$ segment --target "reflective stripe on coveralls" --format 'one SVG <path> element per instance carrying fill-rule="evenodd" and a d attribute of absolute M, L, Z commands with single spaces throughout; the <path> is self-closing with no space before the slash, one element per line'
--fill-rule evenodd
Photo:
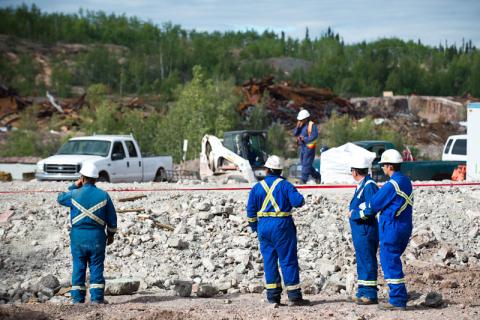
<path fill-rule="evenodd" d="M 308 125 L 307 132 L 308 136 L 310 137 L 314 123 L 315 122 L 310 121 Z M 316 145 L 316 141 L 315 141 L 313 142 L 312 142 L 306 145 L 308 149 L 315 149 Z"/>
<path fill-rule="evenodd" d="M 260 184 L 266 192 L 266 196 L 264 200 L 261 208 L 259 212 L 257 212 L 257 217 L 286 217 L 292 214 L 289 212 L 282 212 L 273 196 L 273 192 L 275 188 L 283 179 L 279 178 L 275 180 L 270 188 L 263 179 Z M 276 212 L 265 212 L 267 206 L 269 202 L 271 203 L 275 211 Z M 256 220 L 252 220 L 251 222 L 257 221 Z M 256 219 L 254 218 L 248 218 L 250 219 Z"/>
<path fill-rule="evenodd" d="M 409 205 L 413 207 L 413 190 L 409 197 L 405 192 L 401 191 L 401 190 L 398 184 L 395 180 L 392 179 L 388 181 L 394 186 L 394 187 L 396 191 L 397 195 L 405 199 L 405 202 L 396 213 L 395 216 L 398 217 L 407 207 Z"/>
<path fill-rule="evenodd" d="M 72 286 L 71 288 L 72 292 L 73 290 L 86 291 L 86 287 L 84 286 Z"/>
<path fill-rule="evenodd" d="M 107 205 L 107 200 L 105 200 L 90 208 L 91 209 L 86 209 L 76 201 L 72 198 L 72 205 L 78 209 L 82 213 L 74 218 L 72 221 L 72 225 L 75 224 L 87 216 L 99 224 L 103 226 L 105 225 L 105 221 L 104 221 L 93 213 L 101 208 L 102 208 Z"/>
<path fill-rule="evenodd" d="M 105 284 L 90 284 L 90 288 L 93 289 L 103 289 L 105 286 Z"/>

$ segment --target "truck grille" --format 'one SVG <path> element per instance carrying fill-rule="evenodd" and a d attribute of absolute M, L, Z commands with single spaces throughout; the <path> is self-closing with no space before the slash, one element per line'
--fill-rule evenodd
<path fill-rule="evenodd" d="M 45 172 L 50 173 L 73 174 L 79 172 L 81 166 L 79 165 L 61 164 L 45 164 L 44 169 Z"/>

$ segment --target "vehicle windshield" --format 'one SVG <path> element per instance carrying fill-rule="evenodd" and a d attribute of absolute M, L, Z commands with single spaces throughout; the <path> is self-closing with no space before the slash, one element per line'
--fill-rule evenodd
<path fill-rule="evenodd" d="M 93 140 L 71 140 L 65 144 L 58 150 L 57 154 L 62 155 L 92 155 L 106 157 L 109 153 L 111 142 L 107 141 Z"/>
<path fill-rule="evenodd" d="M 266 140 L 263 134 L 249 134 L 244 137 L 246 141 L 246 150 L 247 158 L 252 165 L 256 166 L 260 166 L 264 164 L 267 156 L 265 152 L 266 148 Z"/>

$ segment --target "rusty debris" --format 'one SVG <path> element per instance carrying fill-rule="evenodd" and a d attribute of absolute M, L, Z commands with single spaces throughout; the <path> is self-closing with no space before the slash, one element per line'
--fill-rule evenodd
<path fill-rule="evenodd" d="M 307 109 L 314 118 L 318 120 L 322 120 L 329 117 L 334 112 L 341 114 L 347 113 L 351 115 L 355 115 L 355 110 L 353 106 L 349 101 L 337 96 L 328 88 L 320 88 L 303 85 L 295 86 L 290 82 L 274 83 L 274 77 L 270 76 L 259 80 L 255 79 L 251 79 L 242 83 L 241 90 L 244 99 L 239 108 L 240 113 L 245 113 L 252 106 L 259 104 L 265 95 L 268 100 L 264 103 L 273 118 L 290 126 L 295 125 L 297 112 L 303 108 Z"/>

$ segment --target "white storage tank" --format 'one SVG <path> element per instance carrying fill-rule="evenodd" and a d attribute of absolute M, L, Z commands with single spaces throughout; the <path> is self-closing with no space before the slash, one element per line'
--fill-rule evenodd
<path fill-rule="evenodd" d="M 467 108 L 467 181 L 480 181 L 480 103 L 470 103 Z"/>

